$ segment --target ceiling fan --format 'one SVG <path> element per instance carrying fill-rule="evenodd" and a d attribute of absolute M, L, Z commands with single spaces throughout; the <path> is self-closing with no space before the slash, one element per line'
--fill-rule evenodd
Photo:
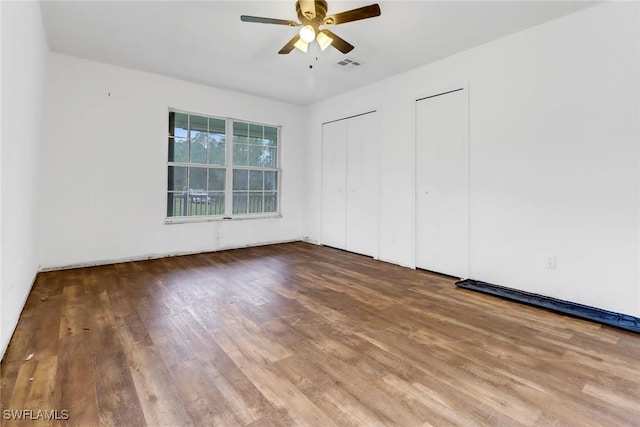
<path fill-rule="evenodd" d="M 309 44 L 316 40 L 323 51 L 330 45 L 344 54 L 349 52 L 355 47 L 328 29 L 320 29 L 320 25 L 332 26 L 374 17 L 382 15 L 378 3 L 327 16 L 328 5 L 326 0 L 297 0 L 296 5 L 296 12 L 300 22 L 295 21 L 242 15 L 240 21 L 269 24 L 284 25 L 294 27 L 301 27 L 299 34 L 295 35 L 278 53 L 288 55 L 295 47 L 306 53 Z"/>

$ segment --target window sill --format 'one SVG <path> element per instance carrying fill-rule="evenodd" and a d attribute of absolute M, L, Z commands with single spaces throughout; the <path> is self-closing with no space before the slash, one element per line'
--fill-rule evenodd
<path fill-rule="evenodd" d="M 180 217 L 175 217 L 165 218 L 164 224 L 166 225 L 192 223 L 211 222 L 224 222 L 242 220 L 250 220 L 267 219 L 282 218 L 282 214 L 278 213 L 273 214 L 255 215 L 237 215 L 232 217 L 208 216 Z"/>

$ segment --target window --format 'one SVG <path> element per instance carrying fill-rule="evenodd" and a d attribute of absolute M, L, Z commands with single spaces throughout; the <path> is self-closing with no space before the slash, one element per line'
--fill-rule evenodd
<path fill-rule="evenodd" d="M 250 217 L 277 214 L 279 207 L 279 171 L 278 167 L 279 127 L 174 111 L 169 111 L 167 217 Z"/>

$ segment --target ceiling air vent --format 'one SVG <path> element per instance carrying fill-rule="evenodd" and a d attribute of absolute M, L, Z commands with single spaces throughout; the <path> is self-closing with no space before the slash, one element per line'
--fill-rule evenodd
<path fill-rule="evenodd" d="M 337 65 L 343 68 L 348 70 L 356 68 L 362 65 L 362 62 L 353 58 L 346 58 L 336 63 L 338 64 Z"/>

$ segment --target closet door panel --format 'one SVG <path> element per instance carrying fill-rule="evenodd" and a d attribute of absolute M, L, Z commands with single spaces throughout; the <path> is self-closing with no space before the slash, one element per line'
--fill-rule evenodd
<path fill-rule="evenodd" d="M 416 102 L 416 267 L 458 277 L 468 276 L 469 230 L 469 161 L 467 103 L 467 90 L 460 90 L 435 96 Z"/>
<path fill-rule="evenodd" d="M 347 120 L 347 181 L 346 216 L 346 250 L 370 256 L 377 256 L 378 226 L 378 146 L 376 113 L 374 112 L 354 117 Z"/>
<path fill-rule="evenodd" d="M 346 249 L 346 185 L 347 163 L 347 124 L 346 119 L 323 124 L 322 168 L 321 235 L 322 244 L 342 249 Z"/>

